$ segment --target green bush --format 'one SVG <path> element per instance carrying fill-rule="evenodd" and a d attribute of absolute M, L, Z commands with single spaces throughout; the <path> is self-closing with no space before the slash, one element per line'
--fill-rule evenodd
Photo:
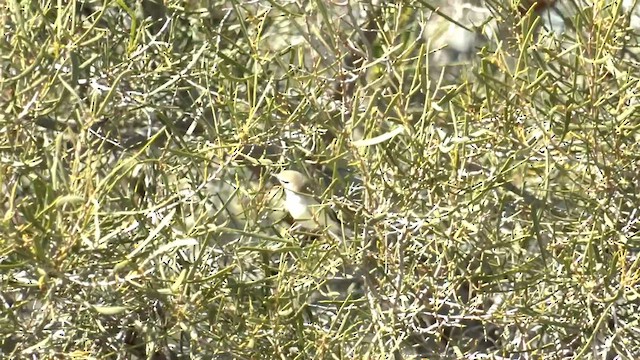
<path fill-rule="evenodd" d="M 442 2 L 236 1 L 8 1 L 3 7 L 0 47 L 0 182 L 3 191 L 0 250 L 2 358 L 575 358 L 638 358 L 638 197 L 639 171 L 637 19 L 635 5 L 625 1 L 560 1 L 553 9 L 527 8 L 531 1 Z M 311 233 L 295 226 L 282 208 L 282 191 L 270 174 L 293 168 L 308 175 L 315 193 L 342 218 L 346 233 L 343 243 L 323 232 Z"/>

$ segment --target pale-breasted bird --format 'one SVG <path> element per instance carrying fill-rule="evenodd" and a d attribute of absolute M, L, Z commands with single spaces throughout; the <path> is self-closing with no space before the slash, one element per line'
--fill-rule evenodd
<path fill-rule="evenodd" d="M 342 232 L 342 228 L 329 207 L 320 203 L 314 196 L 305 190 L 308 181 L 305 175 L 297 171 L 289 170 L 284 170 L 275 176 L 282 186 L 285 192 L 285 196 L 284 207 L 295 221 L 298 224 L 303 228 L 314 231 L 327 231 L 332 235 L 341 239 Z"/>

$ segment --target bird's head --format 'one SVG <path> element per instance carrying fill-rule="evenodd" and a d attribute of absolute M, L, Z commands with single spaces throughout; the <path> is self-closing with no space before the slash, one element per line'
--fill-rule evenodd
<path fill-rule="evenodd" d="M 307 178 L 301 173 L 297 171 L 291 170 L 285 170 L 274 176 L 277 177 L 276 178 L 285 189 L 290 190 L 295 192 L 299 192 L 303 189 L 307 182 Z"/>

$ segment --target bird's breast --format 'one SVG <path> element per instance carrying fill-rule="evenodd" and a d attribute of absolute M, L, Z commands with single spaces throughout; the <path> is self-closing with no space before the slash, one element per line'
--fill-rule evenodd
<path fill-rule="evenodd" d="M 307 219 L 311 217 L 308 201 L 298 194 L 294 193 L 287 193 L 286 204 L 287 209 L 293 218 L 297 220 L 300 219 Z"/>

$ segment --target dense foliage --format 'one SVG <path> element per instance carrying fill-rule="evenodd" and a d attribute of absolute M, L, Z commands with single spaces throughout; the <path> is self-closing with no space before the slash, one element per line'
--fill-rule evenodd
<path fill-rule="evenodd" d="M 638 11 L 633 1 L 405 1 L 269 1 L 79 0 L 63 2 L 9 0 L 0 13 L 0 192 L 0 337 L 2 358 L 389 358 L 620 358 L 640 358 L 638 281 L 640 148 L 638 105 Z M 271 175 L 285 168 L 305 172 L 323 203 L 334 208 L 347 229 L 344 241 L 295 227 L 282 209 L 282 192 Z"/>

